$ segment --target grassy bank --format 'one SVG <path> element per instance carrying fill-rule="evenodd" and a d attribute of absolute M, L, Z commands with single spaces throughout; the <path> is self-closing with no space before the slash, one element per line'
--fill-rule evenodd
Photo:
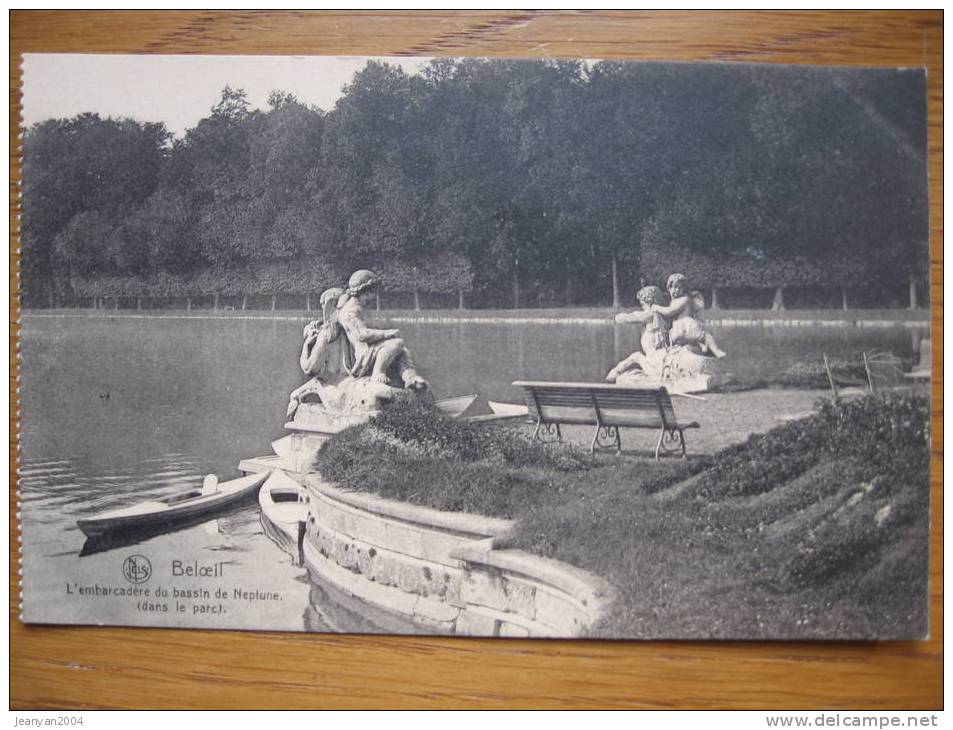
<path fill-rule="evenodd" d="M 328 441 L 318 458 L 323 475 L 345 486 L 450 511 L 466 511 L 516 519 L 519 525 L 507 544 L 597 572 L 618 587 L 620 595 L 609 618 L 593 632 L 600 636 L 754 638 L 765 637 L 843 638 L 852 637 L 915 637 L 926 632 L 926 612 L 929 456 L 927 442 L 928 400 L 917 396 L 864 399 L 840 405 L 826 404 L 810 417 L 755 436 L 712 457 L 664 462 L 609 456 L 593 459 L 573 448 L 533 444 L 521 432 L 450 421 L 415 404 L 392 410 L 368 425 L 351 429 Z"/>

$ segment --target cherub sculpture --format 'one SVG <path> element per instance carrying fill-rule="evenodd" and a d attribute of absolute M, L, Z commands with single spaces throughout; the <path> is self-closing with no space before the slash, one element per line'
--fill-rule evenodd
<path fill-rule="evenodd" d="M 664 296 L 660 288 L 656 286 L 646 286 L 639 290 L 637 297 L 642 307 L 641 311 L 616 314 L 615 321 L 619 323 L 638 323 L 644 325 L 640 340 L 642 349 L 633 353 L 610 370 L 606 377 L 606 381 L 613 382 L 621 375 L 636 368 L 649 376 L 661 377 L 665 356 L 669 341 L 668 324 L 664 317 L 653 310 L 653 305 L 661 304 Z"/>
<path fill-rule="evenodd" d="M 683 346 L 698 350 L 699 354 L 723 358 L 727 354 L 719 348 L 713 336 L 705 330 L 696 315 L 706 306 L 704 300 L 699 291 L 688 292 L 685 275 L 674 272 L 668 279 L 667 286 L 671 299 L 668 305 L 654 304 L 651 309 L 670 321 L 669 340 L 670 347 Z"/>

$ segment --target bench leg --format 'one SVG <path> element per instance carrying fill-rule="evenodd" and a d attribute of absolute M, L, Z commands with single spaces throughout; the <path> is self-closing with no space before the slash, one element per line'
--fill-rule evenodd
<path fill-rule="evenodd" d="M 594 454 L 597 449 L 610 449 L 613 444 L 617 451 L 621 451 L 621 441 L 618 427 L 612 426 L 603 426 L 597 425 L 595 431 L 590 447 L 590 452 Z"/>
<path fill-rule="evenodd" d="M 538 420 L 531 440 L 537 440 L 545 443 L 549 443 L 554 441 L 561 442 L 561 431 L 558 423 L 544 423 L 540 420 Z M 542 438 L 541 433 L 547 436 L 549 438 Z"/>
<path fill-rule="evenodd" d="M 672 453 L 680 450 L 682 458 L 687 458 L 686 448 L 684 434 L 681 429 L 667 429 L 663 428 L 660 434 L 656 445 L 655 454 L 656 460 L 659 460 L 661 452 Z"/>

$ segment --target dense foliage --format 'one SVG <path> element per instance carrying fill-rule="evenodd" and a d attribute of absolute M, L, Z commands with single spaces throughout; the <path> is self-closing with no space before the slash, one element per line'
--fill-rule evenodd
<path fill-rule="evenodd" d="M 431 406 L 413 399 L 399 401 L 366 424 L 347 429 L 328 440 L 319 452 L 318 465 L 323 476 L 346 487 L 450 511 L 461 511 L 500 516 L 514 516 L 518 511 L 547 498 L 554 485 L 547 472 L 576 472 L 592 467 L 592 460 L 578 449 L 532 442 L 526 434 L 512 428 L 496 428 L 450 418 Z"/>
<path fill-rule="evenodd" d="M 748 496 L 771 490 L 778 483 L 795 478 L 825 459 L 852 460 L 856 462 L 860 473 L 867 478 L 904 476 L 912 480 L 927 480 L 929 465 L 929 431 L 930 405 L 926 396 L 885 394 L 838 402 L 822 399 L 814 416 L 782 425 L 766 433 L 753 435 L 746 441 L 719 452 L 711 468 L 700 477 L 694 489 L 700 496 Z"/>
<path fill-rule="evenodd" d="M 94 114 L 42 122 L 27 130 L 24 141 L 23 280 L 26 303 L 36 305 L 96 294 L 171 296 L 183 293 L 294 292 L 339 281 L 357 266 L 381 269 L 391 290 L 445 292 L 479 290 L 482 301 L 499 306 L 525 303 L 527 290 L 562 305 L 605 303 L 620 277 L 631 291 L 640 275 L 657 282 L 673 270 L 682 269 L 701 286 L 852 285 L 874 281 L 892 284 L 925 275 L 927 256 L 924 79 L 919 71 L 720 65 L 641 64 L 438 59 L 417 76 L 375 61 L 356 74 L 333 110 L 322 111 L 275 91 L 266 110 L 252 109 L 243 91 L 227 87 L 207 117 L 176 140 L 160 124 L 101 118 Z M 287 283 L 264 272 L 288 270 L 299 261 L 319 261 L 322 275 L 306 273 Z"/>

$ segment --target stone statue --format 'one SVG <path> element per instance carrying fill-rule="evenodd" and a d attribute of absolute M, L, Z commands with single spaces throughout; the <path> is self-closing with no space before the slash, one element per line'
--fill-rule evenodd
<path fill-rule="evenodd" d="M 670 304 L 662 304 L 663 294 L 657 286 L 645 287 L 637 293 L 643 311 L 618 314 L 615 320 L 620 323 L 642 323 L 644 327 L 641 339 L 642 351 L 634 353 L 614 367 L 606 376 L 608 381 L 628 385 L 664 386 L 675 392 L 696 392 L 708 390 L 716 377 L 708 370 L 712 360 L 726 356 L 710 333 L 706 332 L 696 315 L 704 308 L 704 300 L 698 291 L 689 292 L 683 274 L 673 274 L 668 281 Z"/>
<path fill-rule="evenodd" d="M 378 410 L 405 388 L 416 392 L 429 391 L 427 382 L 417 373 L 410 356 L 397 330 L 372 329 L 365 324 L 362 305 L 373 298 L 378 279 L 373 272 L 362 270 L 352 274 L 347 289 L 331 288 L 321 294 L 322 319 L 310 322 L 303 330 L 304 339 L 299 359 L 300 368 L 310 379 L 290 394 L 287 414 L 296 424 L 324 428 L 339 428 L 356 422 L 367 414 Z"/>
<path fill-rule="evenodd" d="M 337 304 L 338 320 L 352 348 L 353 358 L 346 366 L 350 376 L 356 378 L 368 376 L 377 383 L 388 385 L 397 380 L 403 387 L 414 390 L 423 390 L 429 386 L 418 374 L 397 329 L 372 329 L 364 323 L 363 306 L 374 300 L 375 290 L 379 283 L 377 276 L 369 270 L 358 270 L 350 278 L 348 288 L 340 297 Z"/>
<path fill-rule="evenodd" d="M 308 396 L 317 396 L 321 401 L 335 399 L 328 389 L 341 380 L 344 376 L 347 341 L 341 336 L 341 328 L 337 318 L 337 303 L 344 290 L 340 288 L 331 288 L 322 293 L 320 300 L 323 319 L 310 322 L 305 327 L 303 333 L 304 340 L 299 359 L 301 370 L 312 378 L 290 394 L 287 417 L 293 417 L 303 399 Z"/>
<path fill-rule="evenodd" d="M 615 321 L 619 323 L 636 323 L 644 325 L 640 340 L 642 349 L 633 353 L 610 370 L 606 377 L 608 382 L 615 382 L 619 376 L 633 369 L 637 369 L 649 376 L 660 378 L 669 341 L 668 324 L 662 315 L 652 310 L 653 305 L 661 304 L 664 296 L 658 286 L 646 286 L 639 290 L 637 297 L 642 307 L 642 311 L 616 314 Z"/>
<path fill-rule="evenodd" d="M 722 358 L 727 354 L 718 347 L 712 335 L 704 330 L 700 321 L 695 315 L 705 307 L 704 299 L 698 291 L 689 292 L 686 283 L 686 277 L 679 273 L 674 273 L 668 278 L 667 287 L 671 299 L 669 305 L 665 306 L 660 304 L 653 305 L 652 310 L 667 318 L 671 323 L 669 337 L 671 347 L 682 345 L 698 349 L 700 354 Z"/>

